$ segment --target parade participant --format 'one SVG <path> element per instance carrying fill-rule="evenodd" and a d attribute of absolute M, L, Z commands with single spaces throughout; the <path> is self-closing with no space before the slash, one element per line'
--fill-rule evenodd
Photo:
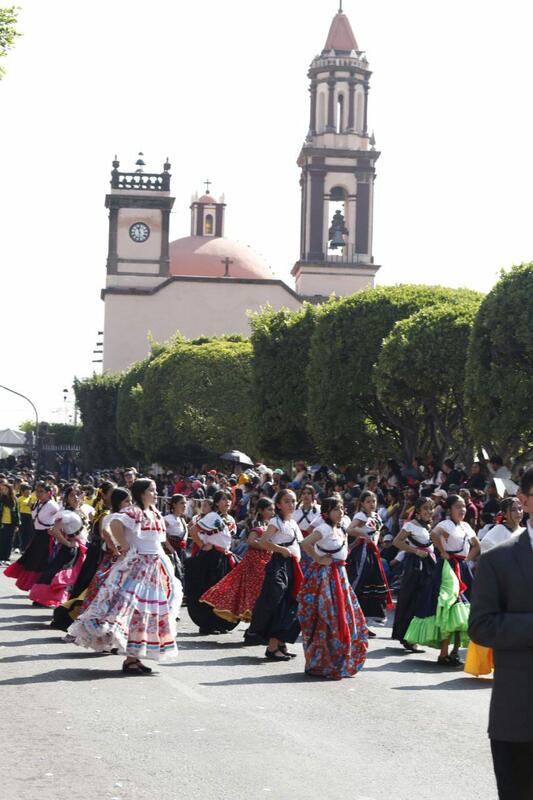
<path fill-rule="evenodd" d="M 463 666 L 458 654 L 459 647 L 468 645 L 467 630 L 468 626 L 469 606 L 466 594 L 472 577 L 465 559 L 476 559 L 479 554 L 479 543 L 473 529 L 464 521 L 466 507 L 463 499 L 457 495 L 449 495 L 446 502 L 447 519 L 442 521 L 432 532 L 431 537 L 439 552 L 440 557 L 434 570 L 431 583 L 419 598 L 415 614 L 404 637 L 407 642 L 429 646 L 441 650 L 437 661 L 440 665 L 456 667 Z M 448 652 L 451 638 L 453 639 L 452 651 Z"/>
<path fill-rule="evenodd" d="M 81 494 L 78 485 L 69 485 L 64 491 L 62 499 L 62 508 L 55 517 L 53 525 L 49 532 L 55 540 L 50 561 L 29 592 L 29 598 L 36 604 L 48 607 L 58 607 L 68 599 L 70 590 L 81 570 L 86 554 L 87 529 L 88 519 L 81 510 Z"/>
<path fill-rule="evenodd" d="M 305 484 L 301 490 L 298 504 L 293 515 L 293 519 L 298 525 L 304 538 L 312 531 L 312 523 L 317 517 L 320 518 L 320 507 L 316 501 L 316 495 L 314 487 L 309 484 Z"/>
<path fill-rule="evenodd" d="M 167 534 L 167 541 L 178 559 L 182 570 L 185 562 L 185 555 L 188 537 L 188 527 L 185 516 L 187 502 L 185 496 L 181 494 L 176 494 L 171 497 L 169 504 L 170 512 L 164 518 Z"/>
<path fill-rule="evenodd" d="M 112 567 L 104 583 L 89 606 L 69 628 L 68 633 L 78 645 L 101 652 L 116 649 L 127 655 L 121 669 L 126 674 L 144 674 L 153 672 L 139 659 L 172 660 L 177 656 L 175 620 L 179 613 L 182 598 L 181 587 L 174 577 L 171 565 L 161 546 L 166 537 L 165 525 L 155 506 L 157 496 L 155 483 L 148 478 L 134 480 L 131 489 L 133 504 L 120 512 L 114 520 L 112 533 L 122 556 Z"/>
<path fill-rule="evenodd" d="M 293 491 L 288 489 L 281 489 L 274 497 L 275 515 L 270 521 L 267 529 L 258 541 L 259 547 L 273 554 L 265 570 L 265 576 L 262 588 L 254 607 L 250 626 L 255 635 L 268 642 L 265 657 L 273 661 L 286 661 L 297 654 L 287 652 L 286 642 L 294 643 L 298 636 L 300 628 L 297 616 L 297 596 L 303 580 L 300 564 L 300 548 L 299 543 L 303 538 L 298 526 L 292 518 L 296 503 L 296 497 Z"/>
<path fill-rule="evenodd" d="M 224 620 L 214 614 L 210 606 L 199 601 L 203 594 L 227 575 L 236 563 L 231 551 L 232 537 L 236 529 L 235 521 L 228 513 L 231 502 L 231 493 L 219 489 L 212 498 L 212 511 L 200 517 L 190 529 L 191 538 L 196 546 L 197 554 L 185 561 L 185 591 L 189 616 L 198 627 L 200 635 L 207 635 L 225 632 L 234 628 L 237 623 Z"/>
<path fill-rule="evenodd" d="M 519 497 L 529 517 L 527 529 L 518 536 L 513 535 L 505 542 L 483 554 L 479 560 L 473 592 L 469 631 L 473 641 L 485 647 L 493 648 L 495 676 L 491 699 L 488 730 L 500 800 L 530 800 L 533 796 L 533 718 L 531 711 L 533 700 L 533 686 L 531 678 L 533 667 L 533 592 L 533 524 L 533 468 L 529 468 L 521 475 Z"/>
<path fill-rule="evenodd" d="M 398 533 L 394 540 L 394 545 L 406 554 L 403 563 L 403 573 L 396 608 L 392 635 L 392 639 L 399 640 L 407 652 L 424 652 L 415 644 L 410 643 L 405 640 L 405 634 L 414 615 L 419 598 L 431 582 L 432 575 L 435 564 L 434 550 L 429 532 L 433 513 L 433 503 L 431 499 L 426 497 L 419 497 L 415 503 L 414 515 L 411 521 L 404 523 L 402 530 Z"/>
<path fill-rule="evenodd" d="M 15 579 L 17 587 L 28 592 L 45 569 L 49 561 L 54 540 L 48 533 L 53 525 L 56 514 L 59 510 L 59 506 L 52 498 L 52 487 L 48 484 L 39 483 L 36 488 L 35 492 L 37 500 L 32 512 L 34 535 L 29 545 L 19 559 L 4 570 L 6 576 Z"/>
<path fill-rule="evenodd" d="M 496 546 L 508 541 L 512 538 L 520 536 L 526 529 L 521 524 L 523 513 L 521 501 L 516 497 L 508 497 L 502 503 L 503 522 L 493 527 L 480 543 L 481 556 Z M 464 671 L 477 677 L 481 675 L 491 674 L 493 670 L 493 653 L 491 648 L 487 648 L 470 641 L 465 662 Z"/>
<path fill-rule="evenodd" d="M 17 500 L 18 509 L 20 517 L 20 536 L 21 552 L 23 552 L 29 544 L 34 534 L 32 518 L 32 506 L 36 499 L 32 492 L 30 484 L 26 483 L 22 483 L 20 487 L 20 494 Z"/>
<path fill-rule="evenodd" d="M 0 485 L 0 565 L 7 566 L 10 564 L 10 558 L 15 530 L 19 526 L 20 522 L 18 506 L 13 486 L 4 480 Z"/>
<path fill-rule="evenodd" d="M 371 490 L 364 490 L 360 497 L 360 509 L 355 515 L 347 530 L 348 535 L 353 538 L 355 543 L 351 547 L 347 561 L 347 569 L 348 577 L 360 604 L 367 621 L 373 620 L 375 624 L 385 625 L 387 608 L 393 608 L 392 599 L 377 545 L 379 534 L 382 524 L 380 519 L 376 512 L 377 506 L 377 497 Z M 375 636 L 374 632 L 369 632 L 369 636 Z"/>
<path fill-rule="evenodd" d="M 235 622 L 241 621 L 250 622 L 254 606 L 263 584 L 266 566 L 270 560 L 271 554 L 262 549 L 259 542 L 274 514 L 274 502 L 267 498 L 261 498 L 257 501 L 256 510 L 256 515 L 247 537 L 248 549 L 241 562 L 233 569 L 219 582 L 202 595 L 200 602 L 208 604 L 216 615 L 224 620 Z"/>
<path fill-rule="evenodd" d="M 298 596 L 298 616 L 301 627 L 307 674 L 324 677 L 335 680 L 354 676 L 364 665 L 368 643 L 366 622 L 356 597 L 348 580 L 345 567 L 348 552 L 347 535 L 341 526 L 343 511 L 342 502 L 333 496 L 322 501 L 321 508 L 322 523 L 314 527 L 313 532 L 303 540 L 302 547 L 313 561 Z"/>

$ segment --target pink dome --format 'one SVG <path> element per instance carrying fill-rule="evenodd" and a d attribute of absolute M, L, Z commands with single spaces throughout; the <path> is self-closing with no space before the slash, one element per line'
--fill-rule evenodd
<path fill-rule="evenodd" d="M 199 203 L 206 204 L 216 204 L 216 201 L 212 195 L 206 194 L 202 196 L 201 196 L 197 202 Z"/>
<path fill-rule="evenodd" d="M 222 262 L 227 256 L 233 263 L 229 264 L 229 278 L 275 279 L 266 261 L 249 247 L 240 243 L 221 237 L 212 237 L 190 236 L 170 242 L 170 276 L 223 277 L 225 272 L 225 266 Z"/>

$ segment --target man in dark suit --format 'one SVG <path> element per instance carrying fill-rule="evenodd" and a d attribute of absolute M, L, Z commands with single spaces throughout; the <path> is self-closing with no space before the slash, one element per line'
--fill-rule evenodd
<path fill-rule="evenodd" d="M 518 537 L 514 537 L 484 554 L 480 559 L 473 588 L 469 631 L 472 641 L 494 649 L 494 683 L 491 701 L 488 730 L 500 800 L 532 800 L 533 796 L 533 525 L 528 521 L 526 530 Z M 525 511 L 533 518 L 533 467 L 524 472 L 520 485 L 519 496 Z"/>

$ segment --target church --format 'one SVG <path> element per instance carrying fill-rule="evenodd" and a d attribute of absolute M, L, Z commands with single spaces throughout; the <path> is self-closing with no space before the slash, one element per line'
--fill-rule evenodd
<path fill-rule="evenodd" d="M 247 246 L 224 237 L 226 206 L 224 197 L 214 197 L 207 186 L 205 194 L 193 196 L 190 211 L 190 236 L 169 242 L 169 218 L 174 202 L 171 191 L 171 164 L 166 162 L 161 173 L 147 173 L 141 153 L 133 172 L 120 171 L 120 162 L 115 158 L 111 175 L 111 189 L 105 200 L 110 214 L 106 285 L 101 294 L 105 304 L 103 369 L 114 373 L 147 356 L 150 336 L 162 343 L 179 331 L 188 338 L 235 333 L 250 334 L 248 312 L 267 306 L 297 310 L 306 300 L 317 304 L 332 295 L 345 296 L 372 285 L 378 268 L 372 255 L 373 201 L 376 162 L 379 155 L 368 129 L 369 64 L 341 7 L 333 20 L 323 49 L 310 64 L 310 126 L 298 159 L 301 193 L 300 254 L 292 270 L 294 287 L 275 276 L 264 259 Z"/>

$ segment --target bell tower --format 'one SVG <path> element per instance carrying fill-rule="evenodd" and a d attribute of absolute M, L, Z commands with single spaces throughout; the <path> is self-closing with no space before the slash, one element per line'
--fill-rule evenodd
<path fill-rule="evenodd" d="M 301 230 L 300 257 L 292 270 L 298 294 L 307 297 L 327 297 L 332 293 L 338 296 L 348 295 L 373 284 L 378 267 L 374 262 L 372 242 L 375 165 L 380 153 L 376 151 L 374 136 L 368 132 L 368 97 L 371 72 L 364 51 L 360 50 L 348 19 L 343 12 L 342 1 L 338 13 L 334 16 L 323 51 L 313 59 L 308 74 L 310 81 L 310 115 L 309 130 L 298 159 L 301 170 Z"/>

